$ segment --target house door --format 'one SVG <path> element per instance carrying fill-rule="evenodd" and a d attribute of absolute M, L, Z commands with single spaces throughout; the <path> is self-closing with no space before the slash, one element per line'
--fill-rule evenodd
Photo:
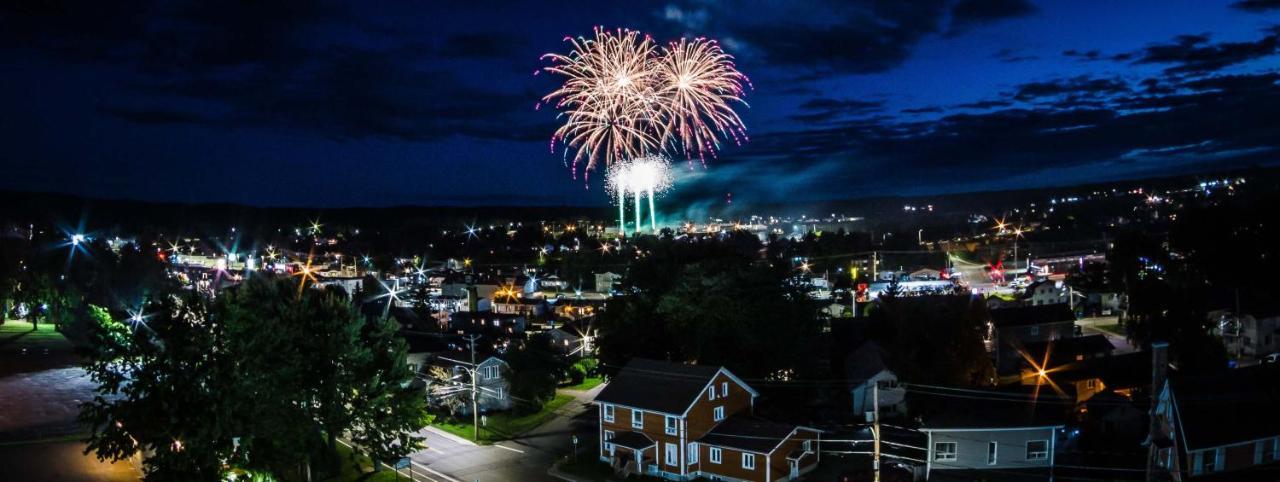
<path fill-rule="evenodd" d="M 790 477 L 793 479 L 799 476 L 798 460 L 790 460 Z"/>

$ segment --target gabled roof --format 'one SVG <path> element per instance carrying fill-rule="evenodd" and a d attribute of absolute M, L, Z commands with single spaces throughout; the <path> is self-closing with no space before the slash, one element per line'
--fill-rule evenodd
<path fill-rule="evenodd" d="M 888 353 L 874 341 L 867 341 L 859 345 L 845 360 L 845 376 L 851 383 L 860 384 L 886 369 L 885 359 Z"/>
<path fill-rule="evenodd" d="M 1043 305 L 1023 306 L 995 309 L 990 311 L 993 323 L 997 327 L 1006 327 L 1065 322 L 1074 322 L 1075 318 L 1074 314 L 1066 303 Z"/>
<path fill-rule="evenodd" d="M 607 442 L 624 447 L 636 450 L 646 450 L 656 445 L 656 442 L 640 432 L 620 432 Z"/>
<path fill-rule="evenodd" d="M 698 440 L 699 443 L 765 454 L 772 452 L 775 448 L 795 430 L 800 427 L 794 425 L 777 423 L 744 416 L 732 416 L 718 425 Z"/>
<path fill-rule="evenodd" d="M 595 398 L 595 402 L 616 404 L 639 409 L 678 415 L 683 414 L 702 394 L 718 373 L 722 371 L 737 381 L 736 377 L 721 367 L 704 366 L 684 364 L 640 358 L 632 358 Z M 741 385 L 754 394 L 754 390 L 739 381 Z"/>
<path fill-rule="evenodd" d="M 907 406 L 920 415 L 922 422 L 921 430 L 996 429 L 1033 428 L 1064 425 L 1067 412 L 1074 402 L 1061 398 L 1046 386 L 1033 396 L 1032 387 L 1019 387 L 1015 390 L 999 391 L 960 389 L 930 389 L 931 393 L 907 393 Z"/>
<path fill-rule="evenodd" d="M 1280 436 L 1280 376 L 1280 364 L 1264 364 L 1205 375 L 1191 376 L 1172 375 L 1168 383 L 1173 393 L 1178 426 L 1189 449 L 1200 449 L 1276 436 Z"/>
<path fill-rule="evenodd" d="M 1114 347 L 1106 336 L 1101 334 L 1095 334 L 1076 337 L 1045 341 L 1025 343 L 1022 349 L 1035 359 L 1040 360 L 1048 350 L 1052 362 L 1074 361 L 1077 355 L 1095 355 L 1113 352 Z"/>

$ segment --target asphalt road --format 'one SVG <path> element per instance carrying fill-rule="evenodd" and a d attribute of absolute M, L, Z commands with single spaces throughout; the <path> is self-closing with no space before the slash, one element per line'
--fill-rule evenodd
<path fill-rule="evenodd" d="M 1128 343 L 1125 337 L 1097 327 L 1100 325 L 1115 325 L 1118 321 L 1118 316 L 1105 316 L 1103 317 L 1090 317 L 1082 318 L 1076 321 L 1076 325 L 1080 326 L 1082 333 L 1086 335 L 1099 334 L 1104 334 L 1114 347 L 1113 354 L 1123 354 L 1137 351 L 1137 349 Z"/>
<path fill-rule="evenodd" d="M 113 464 L 99 461 L 92 455 L 83 454 L 84 444 L 76 441 L 42 442 L 0 446 L 0 479 L 31 482 L 135 482 L 140 479 L 141 473 L 134 462 L 124 461 Z"/>
<path fill-rule="evenodd" d="M 514 439 L 486 446 L 478 445 L 451 435 L 431 430 L 424 430 L 418 433 L 425 437 L 427 449 L 410 455 L 414 467 L 414 480 L 429 482 L 480 482 L 523 481 L 538 482 L 559 480 L 546 473 L 556 459 L 572 452 L 572 435 L 578 434 L 580 454 L 593 454 L 597 443 L 596 412 L 589 403 L 604 385 L 587 392 L 561 392 L 574 395 L 575 399 L 557 410 L 557 416 L 535 429 Z"/>

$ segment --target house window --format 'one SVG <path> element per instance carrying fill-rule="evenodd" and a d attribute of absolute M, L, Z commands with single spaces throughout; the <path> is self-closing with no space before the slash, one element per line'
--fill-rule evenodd
<path fill-rule="evenodd" d="M 807 453 L 812 452 L 812 440 L 804 440 L 802 446 L 804 452 Z"/>
<path fill-rule="evenodd" d="M 729 386 L 728 382 L 722 382 L 721 385 L 721 397 L 727 397 L 728 393 Z"/>
<path fill-rule="evenodd" d="M 709 387 L 707 393 L 708 397 L 708 401 L 714 401 L 715 399 L 716 391 L 714 386 L 710 386 L 712 387 Z"/>
<path fill-rule="evenodd" d="M 722 453 L 720 448 L 710 447 L 709 450 L 709 459 L 711 463 L 716 464 L 720 464 L 722 461 Z"/>
<path fill-rule="evenodd" d="M 686 464 L 696 464 L 698 461 L 698 450 L 696 442 L 690 442 L 687 444 L 686 459 Z"/>
<path fill-rule="evenodd" d="M 987 465 L 996 465 L 997 463 L 998 444 L 994 441 L 990 441 L 988 445 L 987 458 Z"/>
<path fill-rule="evenodd" d="M 615 407 L 612 405 L 606 404 L 602 405 L 603 409 L 603 417 L 604 421 L 609 422 L 614 422 L 615 418 Z"/>
<path fill-rule="evenodd" d="M 1033 441 L 1028 441 L 1026 447 L 1026 460 L 1048 460 L 1048 442 L 1044 440 L 1035 440 Z"/>
<path fill-rule="evenodd" d="M 952 461 L 956 460 L 957 454 L 957 444 L 954 442 L 938 442 L 934 444 L 934 461 Z"/>
<path fill-rule="evenodd" d="M 755 455 L 753 454 L 744 453 L 742 456 L 742 468 L 750 470 L 754 470 L 756 466 L 755 461 Z"/>
<path fill-rule="evenodd" d="M 1213 472 L 1219 470 L 1219 449 L 1212 449 L 1208 450 L 1201 451 L 1201 466 L 1202 472 Z"/>
<path fill-rule="evenodd" d="M 613 431 L 606 430 L 604 433 L 604 449 L 611 455 L 613 455 L 615 451 L 614 445 L 608 441 L 612 440 L 615 434 Z"/>
<path fill-rule="evenodd" d="M 725 417 L 724 408 L 723 406 L 718 406 L 713 409 L 713 419 L 718 422 L 724 420 Z"/>
<path fill-rule="evenodd" d="M 1096 379 L 1088 379 L 1090 380 L 1086 380 L 1085 385 L 1086 388 L 1091 390 L 1096 389 Z"/>
<path fill-rule="evenodd" d="M 642 429 L 644 425 L 643 420 L 643 411 L 639 410 L 632 410 L 631 415 L 631 424 L 633 428 Z"/>
<path fill-rule="evenodd" d="M 1264 461 L 1270 462 L 1271 461 L 1280 460 L 1280 438 L 1273 438 L 1271 441 L 1270 448 L 1267 452 L 1269 453 L 1264 455 Z"/>
<path fill-rule="evenodd" d="M 671 466 L 678 466 L 678 445 L 671 443 L 665 443 L 664 458 L 666 465 Z"/>
<path fill-rule="evenodd" d="M 669 435 L 673 435 L 677 434 L 677 418 L 673 416 L 665 416 L 665 433 Z"/>
<path fill-rule="evenodd" d="M 1040 329 L 1039 325 L 1032 325 L 1030 328 L 1030 334 L 1033 335 L 1039 335 L 1040 333 Z"/>

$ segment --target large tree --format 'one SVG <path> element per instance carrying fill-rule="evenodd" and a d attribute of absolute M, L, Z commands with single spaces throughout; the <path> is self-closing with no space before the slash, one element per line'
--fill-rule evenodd
<path fill-rule="evenodd" d="M 229 466 L 262 471 L 290 480 L 306 479 L 317 455 L 331 454 L 336 438 L 346 436 L 380 461 L 401 456 L 419 445 L 409 432 L 420 427 L 424 414 L 421 400 L 406 388 L 413 377 L 405 360 L 405 343 L 394 336 L 395 324 L 386 320 L 367 321 L 337 293 L 306 289 L 300 297 L 293 282 L 254 279 L 221 294 L 215 303 L 195 294 L 154 296 L 144 319 L 118 323 L 102 312 L 95 313 L 95 350 L 86 367 L 99 386 L 99 396 L 84 406 L 81 419 L 93 428 L 88 447 L 101 458 L 119 460 L 145 451 L 144 470 L 148 480 L 203 480 L 219 477 Z"/>
<path fill-rule="evenodd" d="M 989 317 L 983 299 L 965 294 L 961 295 L 896 296 L 886 292 L 871 311 L 871 338 L 878 342 L 890 355 L 887 364 L 903 380 L 914 383 L 948 385 L 986 385 L 992 382 L 994 371 L 984 346 L 982 334 Z"/>

